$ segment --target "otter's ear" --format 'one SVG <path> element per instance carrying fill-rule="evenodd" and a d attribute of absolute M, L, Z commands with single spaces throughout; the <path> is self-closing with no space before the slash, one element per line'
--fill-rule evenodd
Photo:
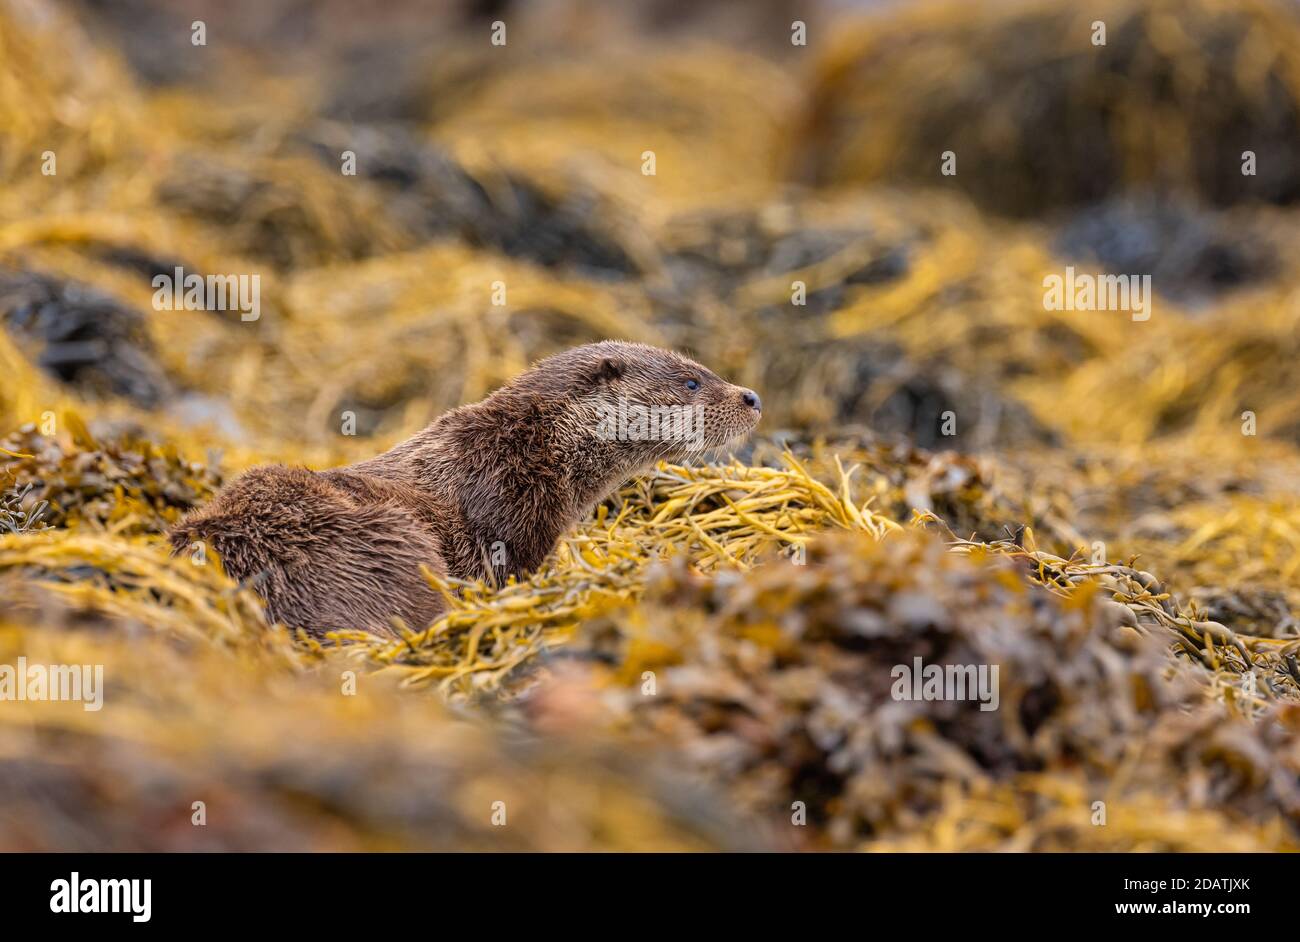
<path fill-rule="evenodd" d="M 618 359 L 610 357 L 604 357 L 596 366 L 593 377 L 595 384 L 609 383 L 621 377 L 624 369 L 623 363 Z"/>

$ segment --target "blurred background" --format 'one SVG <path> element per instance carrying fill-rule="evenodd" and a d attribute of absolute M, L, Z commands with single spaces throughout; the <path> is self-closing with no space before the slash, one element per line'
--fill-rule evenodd
<path fill-rule="evenodd" d="M 397 437 L 452 405 L 478 398 L 542 353 L 614 334 L 682 346 L 755 388 L 778 389 L 769 428 L 824 431 L 855 424 L 935 444 L 941 415 L 960 404 L 959 443 L 980 448 L 1071 433 L 1114 442 L 1182 431 L 1253 406 L 1272 435 L 1296 441 L 1295 401 L 1278 401 L 1296 357 L 1287 297 L 1294 201 L 1299 194 L 1295 5 L 1281 0 L 1176 3 L 1108 1 L 1082 12 L 1060 3 L 731 4 L 437 3 L 14 3 L 5 18 L 4 247 L 10 263 L 0 294 L 9 336 L 60 387 L 212 427 L 237 445 L 333 455 L 343 412 L 355 414 L 359 436 Z M 1139 330 L 1042 308 L 1042 277 L 1065 269 L 1151 275 L 1162 316 Z M 258 274 L 265 317 L 236 325 L 221 317 L 152 316 L 152 276 L 178 267 L 200 274 Z M 1278 335 L 1240 351 L 1190 352 L 1221 320 Z M 1181 380 L 1150 377 L 1152 357 L 1175 346 L 1193 356 Z M 57 155 L 57 174 L 41 173 L 45 153 Z M 39 318 L 29 308 L 62 297 Z M 1251 369 L 1223 372 L 1225 357 Z"/>
<path fill-rule="evenodd" d="M 1300 5 L 1292 0 L 573 2 L 0 0 L 0 454 L 9 536 L 0 537 L 0 588 L 17 601 L 0 619 L 5 650 L 108 663 L 120 709 L 82 715 L 64 703 L 0 712 L 1 845 L 13 849 L 500 847 L 503 833 L 473 815 L 496 793 L 549 795 L 506 842 L 516 848 L 1294 849 L 1300 813 L 1296 646 L 1300 604 Z M 678 347 L 764 396 L 764 425 L 721 476 L 632 487 L 633 515 L 583 526 L 597 563 L 566 549 L 520 605 L 538 605 L 533 622 L 505 615 L 507 601 L 479 595 L 454 622 L 400 650 L 358 638 L 328 650 L 283 637 L 221 573 L 167 560 L 160 533 L 231 474 L 264 460 L 323 466 L 377 453 L 455 405 L 479 399 L 544 354 L 608 336 Z M 944 654 L 1019 664 L 1005 724 L 931 704 L 891 705 L 878 682 L 896 660 Z M 1151 276 L 1150 314 L 1049 309 L 1043 280 L 1071 271 Z M 176 272 L 258 278 L 260 314 L 158 309 L 153 279 Z M 823 529 L 858 533 L 815 553 L 797 578 L 760 560 Z M 632 694 L 643 669 L 674 672 L 674 694 L 646 710 Z M 918 512 L 975 558 L 956 562 L 910 531 Z M 225 801 L 224 826 L 196 831 L 186 810 L 201 792 Z M 363 706 L 333 692 L 347 664 L 374 683 Z M 748 487 L 773 498 L 750 516 L 725 516 Z M 1123 824 L 1098 830 L 1086 810 L 1104 795 Z M 905 601 L 919 595 L 938 613 L 919 630 Z M 877 656 L 845 625 L 880 624 Z M 672 522 L 707 508 L 721 531 Z M 803 802 L 813 824 L 790 831 L 791 802 Z M 657 576 L 623 557 L 685 566 Z M 650 775 L 640 749 L 678 771 Z M 998 594 L 1009 577 L 1041 594 Z M 705 630 L 731 639 L 720 648 L 696 645 Z"/>

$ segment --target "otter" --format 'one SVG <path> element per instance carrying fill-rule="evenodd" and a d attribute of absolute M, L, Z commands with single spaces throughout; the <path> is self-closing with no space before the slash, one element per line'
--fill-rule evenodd
<path fill-rule="evenodd" d="M 421 565 L 442 576 L 499 583 L 512 576 L 522 577 L 539 567 L 562 535 L 629 478 L 663 460 L 680 461 L 742 439 L 756 427 L 763 407 L 755 391 L 731 384 L 682 354 L 642 344 L 604 340 L 547 357 L 482 401 L 446 412 L 417 434 L 380 455 L 346 466 L 319 471 L 280 465 L 254 467 L 222 488 L 208 504 L 190 513 L 169 533 L 174 555 L 199 540 L 217 551 L 229 576 L 250 585 L 264 598 L 271 619 L 317 636 L 349 628 L 394 635 L 395 619 L 421 630 L 445 610 L 445 599 L 422 577 Z"/>

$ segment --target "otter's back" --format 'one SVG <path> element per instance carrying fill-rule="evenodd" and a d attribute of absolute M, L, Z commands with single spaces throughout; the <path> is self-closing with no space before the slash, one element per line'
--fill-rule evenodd
<path fill-rule="evenodd" d="M 441 597 L 429 587 L 420 571 L 421 564 L 440 574 L 444 569 L 438 537 L 394 485 L 347 471 L 313 472 L 304 468 L 269 466 L 252 469 L 222 489 L 209 504 L 185 518 L 170 534 L 176 553 L 201 540 L 217 552 L 228 575 L 251 584 L 266 601 L 271 618 L 315 633 L 356 628 L 387 631 L 392 616 L 400 617 L 412 627 L 421 629 L 442 609 Z"/>

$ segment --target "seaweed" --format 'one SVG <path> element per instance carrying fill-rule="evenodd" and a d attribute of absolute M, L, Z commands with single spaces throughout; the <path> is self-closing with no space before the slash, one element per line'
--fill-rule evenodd
<path fill-rule="evenodd" d="M 993 14 L 961 2 L 917 4 L 910 10 L 841 26 L 835 50 L 820 59 L 791 162 L 803 175 L 823 183 L 880 180 L 961 189 L 990 212 L 1022 217 L 1100 201 L 1134 189 L 1197 197 L 1214 206 L 1260 201 L 1287 205 L 1300 197 L 1297 151 L 1300 146 L 1300 77 L 1296 59 L 1300 22 L 1292 5 L 1274 0 L 1108 0 L 1083 9 L 1050 0 L 1020 0 Z M 1243 151 L 1278 155 L 1252 175 L 1242 174 Z M 943 176 L 941 168 L 946 153 L 956 155 L 957 171 Z"/>

